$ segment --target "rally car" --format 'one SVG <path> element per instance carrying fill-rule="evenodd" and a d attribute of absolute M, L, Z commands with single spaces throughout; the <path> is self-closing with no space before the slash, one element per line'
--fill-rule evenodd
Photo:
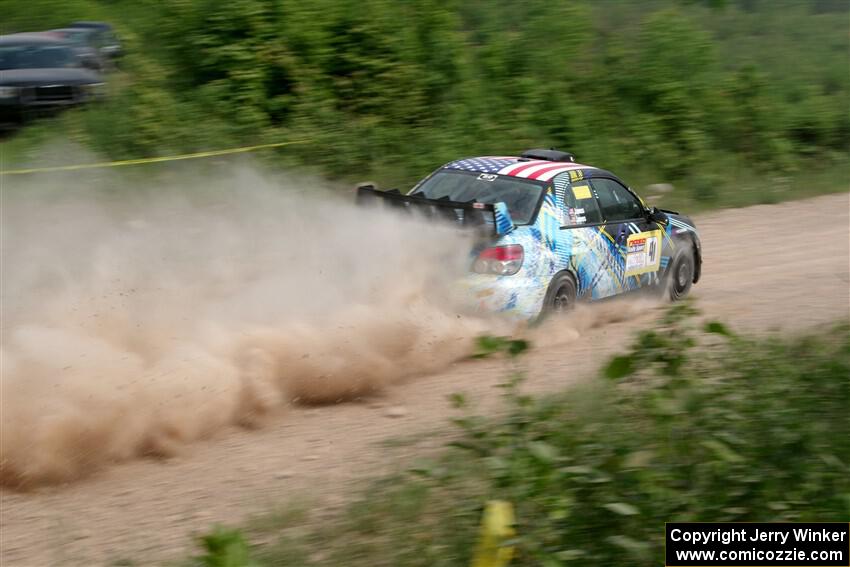
<path fill-rule="evenodd" d="M 460 159 L 446 164 L 419 182 L 406 196 L 397 191 L 379 191 L 370 185 L 358 186 L 358 202 L 365 203 L 379 201 L 409 211 L 420 211 L 489 233 L 473 247 L 468 274 L 457 284 L 476 310 L 491 312 L 504 312 L 527 320 L 570 309 L 580 300 L 597 300 L 640 289 L 659 291 L 674 300 L 684 297 L 700 277 L 702 261 L 700 240 L 693 222 L 687 216 L 649 206 L 618 177 L 603 169 L 576 163 L 573 154 L 552 150 L 528 150 L 517 157 L 491 156 Z"/>

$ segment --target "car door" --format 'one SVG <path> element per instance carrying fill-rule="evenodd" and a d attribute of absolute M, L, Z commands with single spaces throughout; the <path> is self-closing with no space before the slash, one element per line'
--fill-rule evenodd
<path fill-rule="evenodd" d="M 598 177 L 590 180 L 604 223 L 603 234 L 608 242 L 613 264 L 617 266 L 617 270 L 621 292 L 646 286 L 654 282 L 659 274 L 664 231 L 658 224 L 649 220 L 645 208 L 639 198 L 618 181 L 612 178 Z"/>
<path fill-rule="evenodd" d="M 585 179 L 583 170 L 572 170 L 556 175 L 552 182 L 555 189 L 555 201 L 560 212 L 561 220 L 558 240 L 559 262 L 558 270 L 567 269 L 576 276 L 579 295 L 596 299 L 603 298 L 617 293 L 622 284 L 607 243 L 602 231 L 604 227 L 603 218 L 589 181 Z"/>

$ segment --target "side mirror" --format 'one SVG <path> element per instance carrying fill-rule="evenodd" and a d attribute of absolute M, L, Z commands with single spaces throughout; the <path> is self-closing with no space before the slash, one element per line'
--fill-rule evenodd
<path fill-rule="evenodd" d="M 647 210 L 647 216 L 649 221 L 658 223 L 664 225 L 666 225 L 668 221 L 668 215 L 656 207 L 653 206 Z"/>

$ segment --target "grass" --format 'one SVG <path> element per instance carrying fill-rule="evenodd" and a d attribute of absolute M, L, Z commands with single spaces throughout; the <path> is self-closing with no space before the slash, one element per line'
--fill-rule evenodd
<path fill-rule="evenodd" d="M 279 505 L 261 513 L 257 514 L 250 518 L 244 523 L 243 528 L 249 534 L 260 536 L 274 533 L 303 524 L 307 519 L 309 515 L 309 506 L 305 503 L 300 503 L 296 502 L 285 505 Z"/>
<path fill-rule="evenodd" d="M 811 159 L 801 162 L 792 172 L 771 174 L 760 173 L 733 156 L 718 155 L 715 163 L 705 165 L 687 180 L 675 183 L 672 192 L 659 194 L 654 198 L 650 185 L 667 182 L 650 172 L 618 172 L 649 204 L 690 214 L 717 209 L 736 208 L 764 204 L 771 204 L 814 197 L 820 195 L 845 192 L 850 188 L 850 155 L 835 154 L 825 159 Z"/>
<path fill-rule="evenodd" d="M 688 304 L 672 307 L 659 327 L 639 334 L 627 352 L 612 359 L 598 380 L 543 400 L 522 394 L 523 373 L 514 364 L 504 384 L 509 413 L 498 420 L 467 414 L 456 421 L 463 434 L 442 456 L 418 462 L 408 473 L 379 479 L 344 511 L 319 523 L 306 516 L 261 524 L 277 531 L 257 541 L 248 526 L 243 533 L 256 544 L 244 546 L 254 564 L 264 566 L 468 566 L 477 541 L 482 512 L 488 500 L 511 501 L 517 514 L 514 565 L 624 564 L 658 565 L 663 553 L 663 528 L 666 521 L 843 521 L 850 513 L 850 368 L 850 324 L 845 322 L 798 338 L 750 338 L 738 335 L 716 321 L 700 326 Z M 478 347 L 501 351 L 521 360 L 521 348 L 510 341 L 483 340 Z"/>
<path fill-rule="evenodd" d="M 425 442 L 435 435 L 435 433 L 431 431 L 424 431 L 405 435 L 385 438 L 375 442 L 376 445 L 386 448 L 392 449 L 409 447 L 413 447 L 421 444 Z"/>

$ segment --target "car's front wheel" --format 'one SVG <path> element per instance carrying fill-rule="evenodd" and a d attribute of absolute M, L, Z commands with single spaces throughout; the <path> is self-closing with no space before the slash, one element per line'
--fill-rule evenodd
<path fill-rule="evenodd" d="M 689 249 L 681 252 L 675 257 L 671 266 L 667 274 L 665 285 L 666 295 L 673 301 L 680 300 L 687 296 L 691 288 L 694 278 L 695 264 L 693 251 Z"/>
<path fill-rule="evenodd" d="M 575 306 L 577 298 L 577 285 L 572 275 L 567 273 L 562 273 L 554 278 L 550 284 L 545 297 L 541 313 L 541 319 L 551 315 L 562 314 L 572 310 Z"/>

